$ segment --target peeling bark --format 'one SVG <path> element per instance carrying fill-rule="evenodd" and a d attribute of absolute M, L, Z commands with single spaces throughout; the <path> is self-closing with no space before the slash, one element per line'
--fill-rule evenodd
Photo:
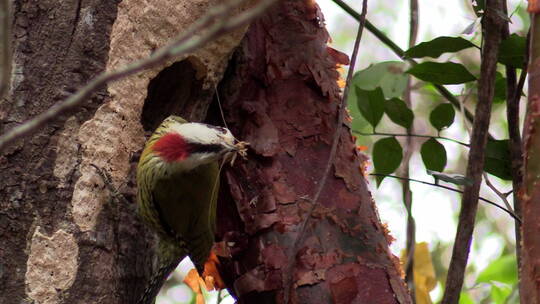
<path fill-rule="evenodd" d="M 228 284 L 240 303 L 284 303 L 286 280 L 292 275 L 294 287 L 289 296 L 290 303 L 411 303 L 397 260 L 388 249 L 387 232 L 381 224 L 361 169 L 365 157 L 358 154 L 348 126 L 336 126 L 340 97 L 336 65 L 348 64 L 347 56 L 327 46 L 328 34 L 324 28 L 323 17 L 317 5 L 311 1 L 282 1 L 251 26 L 223 84 L 221 93 L 229 126 L 240 139 L 250 142 L 250 153 L 247 159 L 226 170 L 224 178 L 231 192 L 222 191 L 218 218 L 219 236 L 222 241 L 222 260 Z M 310 209 L 311 201 L 327 161 L 336 127 L 340 129 L 340 141 L 333 168 L 315 209 L 308 222 L 306 233 L 297 252 L 293 252 L 300 225 Z M 293 273 L 287 273 L 287 266 L 293 260 Z"/>

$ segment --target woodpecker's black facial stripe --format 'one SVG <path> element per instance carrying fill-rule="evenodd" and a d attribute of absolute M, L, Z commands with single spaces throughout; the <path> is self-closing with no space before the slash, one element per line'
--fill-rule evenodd
<path fill-rule="evenodd" d="M 224 147 L 222 145 L 216 144 L 206 144 L 194 143 L 190 143 L 189 145 L 190 153 L 218 153 L 222 151 Z"/>

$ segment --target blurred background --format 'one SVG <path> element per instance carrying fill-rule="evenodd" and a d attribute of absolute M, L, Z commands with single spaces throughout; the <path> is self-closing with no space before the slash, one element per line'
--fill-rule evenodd
<path fill-rule="evenodd" d="M 465 284 L 460 303 L 518 303 L 514 226 L 512 218 L 502 211 L 484 203 L 480 204 Z M 413 202 L 412 212 L 416 222 L 416 241 L 427 243 L 435 272 L 436 286 L 429 294 L 434 303 L 440 300 L 452 249 L 461 195 L 439 188 L 412 182 Z M 419 22 L 417 44 L 440 36 L 462 37 L 480 46 L 480 24 L 469 0 L 424 1 L 419 0 Z M 405 247 L 407 214 L 402 202 L 400 181 L 386 178 L 377 189 L 374 178 L 369 177 L 369 185 L 381 218 L 396 239 L 391 246 L 393 253 L 399 257 Z M 408 49 L 409 31 L 409 0 L 381 1 L 370 0 L 368 4 L 367 19 L 404 50 Z M 359 23 L 330 0 L 319 0 L 318 3 L 325 17 L 326 26 L 332 38 L 331 46 L 350 56 Z M 414 133 L 438 135 L 428 121 L 422 121 L 435 106 L 446 101 L 432 87 L 413 79 L 412 84 L 413 88 L 411 108 L 415 114 Z M 355 69 L 360 71 L 374 64 L 386 61 L 402 61 L 390 50 L 365 28 Z M 191 266 L 191 262 L 184 260 L 158 297 L 157 304 L 195 303 L 191 290 L 181 282 Z M 526 1 L 509 0 L 510 32 L 525 36 L 529 25 Z M 448 162 L 445 172 L 465 175 L 467 149 L 450 141 L 439 141 L 446 147 Z M 446 54 L 433 61 L 445 61 L 462 62 L 473 75 L 479 75 L 480 58 L 478 49 L 471 48 L 457 53 Z M 504 102 L 495 102 L 492 114 L 490 132 L 498 139 L 508 139 L 505 106 Z M 410 178 L 433 182 L 433 177 L 427 174 L 419 152 L 420 145 L 425 139 L 414 138 L 414 151 L 410 165 Z M 440 134 L 466 143 L 470 140 L 461 116 L 458 111 L 455 122 L 448 128 Z M 372 128 L 361 116 L 356 106 L 355 96 L 351 96 L 349 107 L 353 120 L 353 130 L 371 134 Z M 225 293 L 212 292 L 204 295 L 208 303 L 234 303 L 233 299 Z M 392 123 L 385 117 L 377 129 L 378 132 L 405 133 L 404 129 Z M 359 136 L 358 144 L 367 147 L 365 153 L 370 155 L 373 144 L 381 136 Z M 511 183 L 490 175 L 489 180 L 504 194 L 511 190 Z M 501 199 L 484 184 L 480 196 L 503 205 Z M 448 89 L 457 96 L 463 96 L 467 90 L 466 85 L 448 85 Z M 361 1 L 347 1 L 348 5 L 361 12 Z M 468 99 L 468 103 L 474 104 L 476 97 L 474 92 Z M 522 98 L 521 108 L 522 114 L 524 109 L 524 98 Z M 405 137 L 397 138 L 403 145 Z M 512 202 L 512 193 L 507 200 Z M 369 166 L 368 173 L 374 169 Z M 395 174 L 400 175 L 399 169 Z"/>

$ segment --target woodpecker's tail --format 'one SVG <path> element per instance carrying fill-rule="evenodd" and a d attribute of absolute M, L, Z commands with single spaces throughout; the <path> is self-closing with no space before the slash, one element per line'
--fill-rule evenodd
<path fill-rule="evenodd" d="M 149 282 L 143 294 L 137 303 L 138 304 L 153 304 L 155 301 L 155 299 L 164 283 L 172 271 L 174 271 L 178 264 L 180 263 L 181 259 L 178 259 L 172 262 L 164 264 L 154 273 Z"/>

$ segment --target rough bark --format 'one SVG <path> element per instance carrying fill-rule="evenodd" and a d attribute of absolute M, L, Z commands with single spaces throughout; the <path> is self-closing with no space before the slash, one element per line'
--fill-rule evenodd
<path fill-rule="evenodd" d="M 540 138 L 538 134 L 540 127 L 540 79 L 539 75 L 540 69 L 540 22 L 538 12 L 531 11 L 531 40 L 529 74 L 529 89 L 527 110 L 524 128 L 523 147 L 524 157 L 524 179 L 520 195 L 523 205 L 522 220 L 522 234 L 520 299 L 523 304 L 540 302 L 540 249 L 539 219 L 540 211 L 540 189 L 539 185 L 540 171 Z"/>
<path fill-rule="evenodd" d="M 96 165 L 111 173 L 115 186 L 123 189 L 132 202 L 134 166 L 145 139 L 145 130 L 151 130 L 157 121 L 172 113 L 180 114 L 191 120 L 202 120 L 214 93 L 214 86 L 221 77 L 232 49 L 237 46 L 245 30 L 240 30 L 210 44 L 195 53 L 109 85 L 93 96 L 78 113 L 46 126 L 34 136 L 19 141 L 0 156 L 0 235 L 2 242 L 0 249 L 0 303 L 22 303 L 27 300 L 36 303 L 133 303 L 142 292 L 153 263 L 153 237 L 134 215 L 134 204 L 112 203 L 105 185 L 90 164 Z M 175 1 L 163 0 L 147 2 L 131 1 L 62 1 L 58 0 L 28 1 L 18 0 L 13 4 L 13 70 L 8 95 L 0 102 L 0 131 L 4 131 L 49 108 L 102 71 L 115 69 L 133 60 L 145 57 L 202 16 L 216 1 Z"/>
<path fill-rule="evenodd" d="M 349 63 L 345 55 L 327 46 L 328 37 L 319 8 L 311 1 L 282 1 L 251 26 L 222 85 L 221 94 L 229 126 L 239 139 L 250 142 L 250 151 L 247 160 L 239 161 L 222 176 L 230 191 L 222 191 L 219 212 L 219 236 L 222 241 L 220 249 L 226 280 L 240 303 L 283 303 L 286 297 L 290 303 L 411 303 L 396 259 L 388 250 L 388 233 L 381 224 L 362 172 L 364 158 L 357 153 L 348 125 L 336 126 L 340 98 L 336 65 Z M 331 173 L 313 213 L 308 214 L 324 168 L 327 163 L 334 134 L 339 134 L 340 142 Z M 295 245 L 303 219 L 308 216 L 307 229 L 295 253 Z M 284 290 L 289 280 L 294 284 L 292 290 Z"/>

